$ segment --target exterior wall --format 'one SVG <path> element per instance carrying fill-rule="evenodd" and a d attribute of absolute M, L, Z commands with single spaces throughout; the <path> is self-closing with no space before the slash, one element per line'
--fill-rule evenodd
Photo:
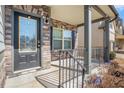
<path fill-rule="evenodd" d="M 4 87 L 5 78 L 6 76 L 5 67 L 5 63 L 4 58 L 5 60 L 4 55 L 5 46 L 4 39 L 4 6 L 0 6 L 0 87 Z"/>
<path fill-rule="evenodd" d="M 69 24 L 65 22 L 60 21 L 58 20 L 52 19 L 52 26 L 54 27 L 61 28 L 72 31 L 73 33 L 74 31 L 74 36 L 71 38 L 73 38 L 72 43 L 72 47 L 73 49 L 78 47 L 78 40 L 77 42 L 78 38 L 77 31 L 77 26 Z"/>
<path fill-rule="evenodd" d="M 112 24 L 111 22 L 109 26 L 110 36 L 109 38 L 110 42 L 110 51 L 113 51 L 114 47 L 115 37 L 115 31 L 114 22 Z"/>
<path fill-rule="evenodd" d="M 117 39 L 116 37 L 116 51 L 120 50 L 123 51 L 124 49 L 124 39 Z"/>
<path fill-rule="evenodd" d="M 103 29 L 99 29 L 99 27 L 98 29 L 99 23 L 95 23 L 93 24 L 92 25 L 92 48 L 103 48 Z M 80 27 L 78 27 L 78 48 L 83 48 L 84 46 L 84 27 L 82 26 Z"/>
<path fill-rule="evenodd" d="M 124 28 L 122 19 L 117 19 L 116 22 L 116 33 L 115 31 L 116 37 L 115 35 L 116 43 L 116 51 L 121 50 L 123 51 L 124 49 Z"/>
<path fill-rule="evenodd" d="M 99 29 L 99 22 L 97 23 L 92 24 L 92 47 L 95 48 L 103 48 L 103 32 L 104 30 L 103 29 Z M 110 44 L 110 51 L 113 51 L 115 39 L 115 30 L 114 23 L 110 23 L 109 29 L 110 33 L 109 32 L 110 36 L 109 39 L 110 41 L 109 40 Z M 83 27 L 78 27 L 78 47 L 80 48 L 85 46 L 83 46 L 84 44 L 84 27 L 82 26 Z"/>
<path fill-rule="evenodd" d="M 5 54 L 6 58 L 6 67 L 7 75 L 13 75 L 14 70 L 13 69 L 14 64 L 13 55 L 14 57 L 13 48 L 13 12 L 14 10 L 19 11 L 23 11 L 23 12 L 39 16 L 43 18 L 45 16 L 49 16 L 50 12 L 50 11 L 49 7 L 45 6 L 38 5 L 34 6 L 36 5 L 15 5 L 13 6 L 5 6 L 5 40 L 6 50 Z M 49 24 L 46 24 L 44 20 L 42 23 L 43 23 L 41 28 L 42 34 L 42 38 L 41 53 L 41 67 L 45 69 L 45 68 L 49 68 L 50 66 L 51 57 L 50 50 L 50 33 Z"/>
<path fill-rule="evenodd" d="M 117 18 L 119 19 L 116 19 L 115 24 L 116 22 L 116 34 L 124 35 L 122 34 L 124 34 L 124 30 L 123 21 L 121 18 Z"/>
<path fill-rule="evenodd" d="M 122 39 L 123 40 L 118 40 L 120 50 L 123 50 L 124 48 L 124 40 Z"/>
<path fill-rule="evenodd" d="M 75 32 L 75 33 L 74 37 L 71 38 L 73 38 L 72 42 L 72 46 L 73 50 L 75 48 L 77 48 L 77 33 L 76 35 L 77 27 L 74 25 L 69 24 L 65 22 L 63 22 L 58 20 L 52 19 L 52 27 L 55 27 L 65 29 L 70 30 L 74 32 Z M 57 51 L 52 50 L 51 55 L 51 60 L 53 61 L 58 59 L 58 55 L 60 55 L 55 52 Z M 52 42 L 52 38 L 51 41 Z M 50 44 L 52 45 L 52 43 Z M 73 45 L 74 45 L 74 46 L 73 47 Z"/>

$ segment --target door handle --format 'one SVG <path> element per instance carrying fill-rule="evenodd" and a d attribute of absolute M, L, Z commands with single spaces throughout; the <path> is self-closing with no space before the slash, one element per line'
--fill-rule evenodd
<path fill-rule="evenodd" d="M 38 48 L 40 48 L 40 46 L 42 45 L 38 44 Z"/>
<path fill-rule="evenodd" d="M 37 47 L 40 48 L 41 47 L 41 43 L 39 41 Z"/>

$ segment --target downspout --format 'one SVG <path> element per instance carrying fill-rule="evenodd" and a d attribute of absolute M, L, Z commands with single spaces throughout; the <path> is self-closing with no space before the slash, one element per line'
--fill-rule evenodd
<path fill-rule="evenodd" d="M 115 8 L 114 6 L 110 5 L 108 5 L 110 9 L 114 12 L 115 16 L 114 18 L 109 21 L 110 22 L 111 22 L 117 19 L 118 17 L 118 13 Z"/>
<path fill-rule="evenodd" d="M 110 23 L 118 18 L 118 15 L 115 15 L 117 16 L 109 21 Z"/>

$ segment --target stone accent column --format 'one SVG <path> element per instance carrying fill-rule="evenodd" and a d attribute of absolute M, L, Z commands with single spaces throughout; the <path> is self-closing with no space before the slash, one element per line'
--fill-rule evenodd
<path fill-rule="evenodd" d="M 12 42 L 12 38 L 13 40 L 12 35 L 12 7 L 10 6 L 5 6 L 5 48 L 6 48 L 5 52 L 5 56 L 6 60 L 5 59 L 6 63 L 6 69 L 7 75 L 12 74 L 12 55 L 13 57 L 12 50 L 12 45 L 13 47 Z"/>
<path fill-rule="evenodd" d="M 48 68 L 50 67 L 51 57 L 50 43 L 50 28 L 48 27 L 51 27 L 47 24 L 44 24 L 43 26 L 43 30 L 42 37 L 43 35 L 42 40 L 42 45 L 41 43 L 42 47 L 41 46 L 42 50 L 41 51 L 42 55 L 42 59 L 40 60 L 42 60 L 41 64 L 42 62 L 41 66 L 42 64 L 43 69 Z"/>

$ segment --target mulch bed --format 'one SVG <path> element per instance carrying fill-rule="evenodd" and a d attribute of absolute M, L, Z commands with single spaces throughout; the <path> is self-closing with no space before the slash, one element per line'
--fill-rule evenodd
<path fill-rule="evenodd" d="M 99 71 L 99 74 L 94 74 L 89 76 L 87 81 L 86 82 L 86 86 L 84 87 L 95 88 L 124 88 L 124 60 L 122 59 L 116 59 L 112 61 L 110 65 L 105 67 Z"/>

